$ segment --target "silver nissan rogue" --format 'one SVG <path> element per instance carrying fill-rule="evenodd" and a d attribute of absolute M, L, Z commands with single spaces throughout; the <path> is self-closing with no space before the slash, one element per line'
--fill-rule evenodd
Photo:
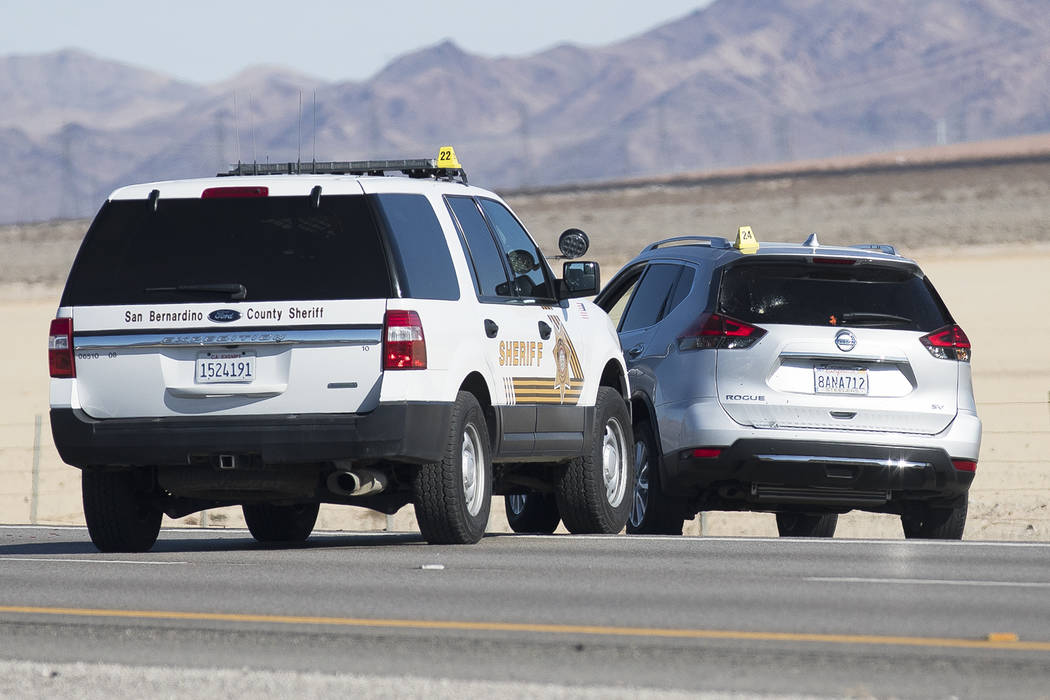
<path fill-rule="evenodd" d="M 965 525 L 969 488 L 975 474 L 982 432 L 972 389 L 969 341 L 917 264 L 884 245 L 837 247 L 820 245 L 815 234 L 802 244 L 758 243 L 749 227 L 741 227 L 735 244 L 721 237 L 686 236 L 652 243 L 620 271 L 595 300 L 614 320 L 629 369 L 636 453 L 636 484 L 628 532 L 681 534 L 684 520 L 706 510 L 775 512 L 780 536 L 833 536 L 839 514 L 855 509 L 900 515 L 906 537 L 960 539 Z"/>

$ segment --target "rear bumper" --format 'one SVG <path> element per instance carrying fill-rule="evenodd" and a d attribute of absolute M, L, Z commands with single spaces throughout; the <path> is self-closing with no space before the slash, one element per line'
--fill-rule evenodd
<path fill-rule="evenodd" d="M 696 458 L 687 450 L 664 456 L 665 488 L 671 491 L 707 491 L 706 497 L 751 504 L 758 509 L 780 505 L 819 505 L 833 508 L 896 511 L 899 504 L 910 501 L 952 502 L 967 493 L 975 473 L 955 469 L 948 453 L 942 448 L 830 442 L 763 439 L 742 439 L 725 448 L 716 458 Z"/>
<path fill-rule="evenodd" d="M 266 416 L 219 416 L 97 420 L 76 409 L 56 408 L 51 410 L 51 424 L 55 444 L 63 461 L 77 467 L 101 465 L 142 466 L 182 465 L 215 459 L 221 454 L 248 455 L 270 464 L 317 462 L 344 459 L 388 459 L 394 461 L 421 463 L 437 461 L 444 454 L 452 403 L 395 403 L 381 405 L 368 414 L 301 414 Z"/>

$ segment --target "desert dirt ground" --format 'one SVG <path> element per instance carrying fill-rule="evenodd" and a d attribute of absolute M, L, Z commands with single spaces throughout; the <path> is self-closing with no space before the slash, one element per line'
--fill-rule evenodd
<path fill-rule="evenodd" d="M 970 503 L 966 539 L 1050 541 L 1050 323 L 1044 310 L 1050 295 L 1050 163 L 1027 163 L 844 175 L 796 176 L 788 174 L 749 181 L 695 185 L 649 185 L 575 193 L 510 195 L 509 201 L 547 251 L 556 250 L 556 234 L 570 225 L 585 228 L 593 241 L 588 257 L 600 260 L 605 280 L 648 242 L 675 235 L 698 234 L 733 236 L 738 225 L 751 224 L 760 240 L 800 241 L 814 231 L 823 243 L 891 243 L 920 262 L 975 346 L 972 368 L 984 439 Z M 9 340 L 0 379 L 0 523 L 82 524 L 78 470 L 61 463 L 51 439 L 48 418 L 46 333 L 58 302 L 60 286 L 86 227 L 86 221 L 0 228 L 0 323 Z M 412 531 L 416 525 L 410 506 L 391 518 L 361 509 L 324 506 L 318 529 Z M 687 524 L 686 533 L 712 535 L 776 535 L 771 514 L 709 513 Z M 855 512 L 840 517 L 837 537 L 902 538 L 899 518 Z M 238 509 L 226 507 L 165 524 L 229 527 L 243 524 Z M 507 531 L 501 497 L 494 500 L 490 532 Z"/>

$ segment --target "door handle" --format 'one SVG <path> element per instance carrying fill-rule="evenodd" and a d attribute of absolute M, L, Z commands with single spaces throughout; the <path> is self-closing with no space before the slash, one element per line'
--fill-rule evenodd
<path fill-rule="evenodd" d="M 541 339 L 545 340 L 549 339 L 551 335 L 552 329 L 550 325 L 543 321 L 538 322 L 539 331 Z"/>
<path fill-rule="evenodd" d="M 628 356 L 633 359 L 637 357 L 642 354 L 644 348 L 642 344 L 638 344 L 627 351 Z"/>
<path fill-rule="evenodd" d="M 484 319 L 484 325 L 485 331 L 488 338 L 493 338 L 497 335 L 499 328 L 497 324 L 493 321 L 489 319 Z"/>

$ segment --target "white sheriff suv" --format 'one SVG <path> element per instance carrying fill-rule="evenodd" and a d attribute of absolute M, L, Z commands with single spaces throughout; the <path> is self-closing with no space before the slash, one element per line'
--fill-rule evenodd
<path fill-rule="evenodd" d="M 513 513 L 528 520 L 530 502 L 556 511 L 572 533 L 616 533 L 625 526 L 634 476 L 626 371 L 615 330 L 604 312 L 587 300 L 600 287 L 597 263 L 572 260 L 558 279 L 520 221 L 496 194 L 469 185 L 452 149 L 443 147 L 437 159 L 243 165 L 220 177 L 134 185 L 115 190 L 88 230 L 68 278 L 49 337 L 51 425 L 61 459 L 82 470 L 83 508 L 92 542 L 102 551 L 146 551 L 156 542 L 163 513 L 175 518 L 212 507 L 241 505 L 248 528 L 259 542 L 296 542 L 310 536 L 321 502 L 360 506 L 391 514 L 411 502 L 424 538 L 431 543 L 475 543 L 485 532 L 494 492 L 519 505 Z M 586 234 L 570 228 L 558 242 L 566 259 L 586 253 Z"/>

